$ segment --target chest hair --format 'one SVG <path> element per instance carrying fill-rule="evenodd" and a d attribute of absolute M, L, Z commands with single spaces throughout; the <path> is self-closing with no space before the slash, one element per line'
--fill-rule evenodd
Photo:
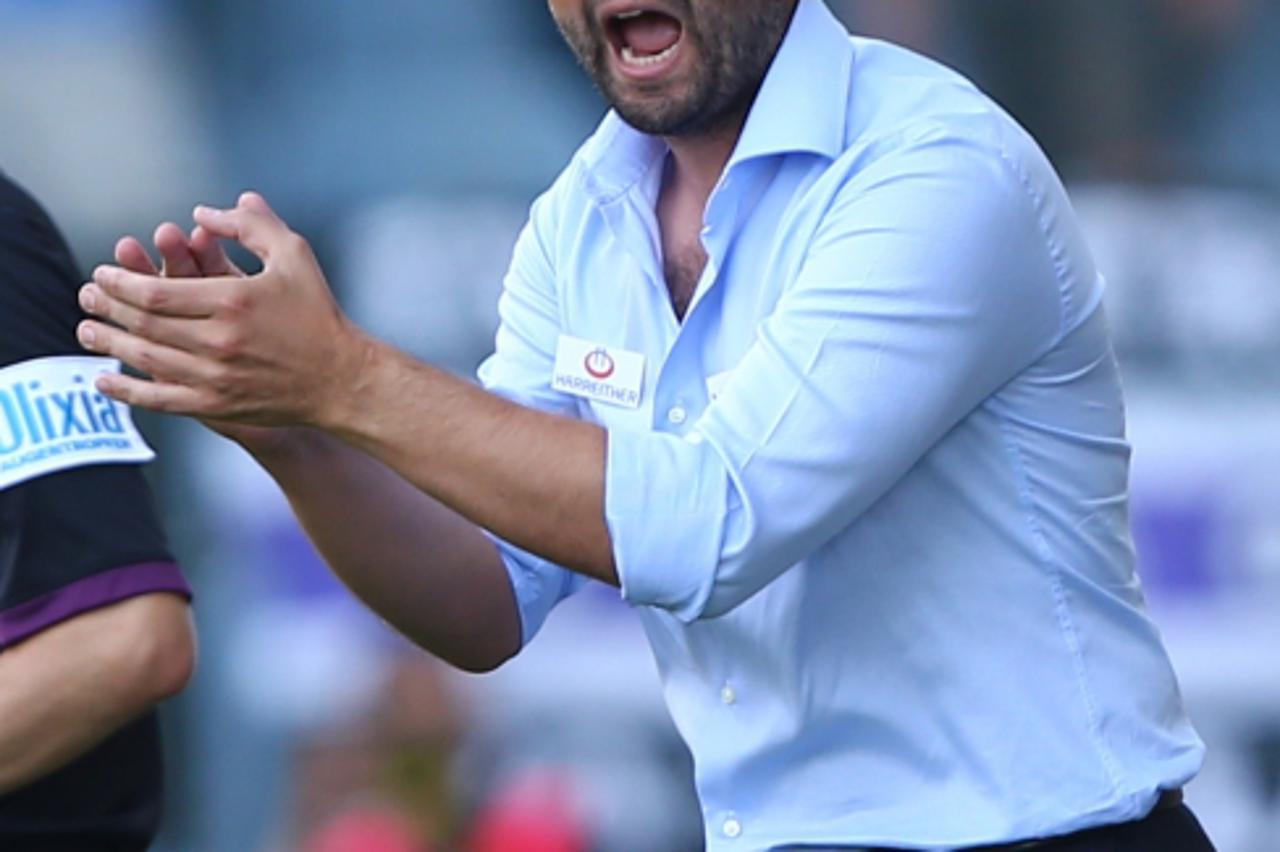
<path fill-rule="evenodd" d="M 678 319 L 682 321 L 687 312 L 707 262 L 707 256 L 701 244 L 695 241 L 692 245 L 686 244 L 672 247 L 666 254 L 664 261 L 664 273 L 673 309 Z"/>

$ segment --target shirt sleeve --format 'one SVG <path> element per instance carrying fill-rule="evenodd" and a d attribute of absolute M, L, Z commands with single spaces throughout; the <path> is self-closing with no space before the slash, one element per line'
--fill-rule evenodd
<path fill-rule="evenodd" d="M 146 482 L 136 465 L 86 465 L 39 476 L 0 490 L 0 651 L 52 625 L 86 611 L 145 593 L 169 592 L 190 598 L 190 590 L 169 553 Z M 75 339 L 75 329 L 82 316 L 76 300 L 81 277 L 63 239 L 45 213 L 28 196 L 0 175 L 0 368 L 50 356 L 84 355 Z"/>
<path fill-rule="evenodd" d="M 611 431 L 607 458 L 606 513 L 625 596 L 632 603 L 666 608 L 684 621 L 715 617 L 732 610 L 863 514 L 967 414 L 1052 348 L 1062 332 L 1063 293 L 1040 202 L 1000 146 L 939 131 L 923 132 L 848 179 L 818 227 L 804 263 L 728 382 L 687 436 Z"/>
<path fill-rule="evenodd" d="M 479 378 L 485 388 L 521 405 L 564 416 L 577 416 L 576 402 L 551 386 L 556 346 L 561 328 L 553 267 L 546 247 L 554 222 L 549 209 L 553 203 L 554 188 L 534 204 L 529 221 L 518 239 L 499 303 L 500 322 L 494 353 L 479 367 Z M 500 552 L 512 584 L 522 621 L 522 639 L 525 644 L 534 637 L 555 605 L 583 587 L 588 579 L 490 534 Z"/>

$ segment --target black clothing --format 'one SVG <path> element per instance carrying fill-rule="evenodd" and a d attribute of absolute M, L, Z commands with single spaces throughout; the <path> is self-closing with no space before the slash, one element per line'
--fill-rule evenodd
<path fill-rule="evenodd" d="M 137 464 L 88 464 L 37 476 L 0 489 L 0 653 L 66 618 L 138 595 L 162 591 L 189 596 L 189 590 L 169 552 L 144 479 Z M 0 799 L 0 849 L 27 852 L 129 852 L 147 849 L 159 825 L 162 779 L 159 731 L 154 711 L 117 732 L 93 751 L 37 782 Z M 75 328 L 83 316 L 76 297 L 83 280 L 61 235 L 38 203 L 0 174 L 0 395 L 0 454 L 18 445 L 22 430 L 16 399 L 22 399 L 18 386 L 3 380 L 5 369 L 40 357 L 86 355 L 76 341 Z M 99 399 L 90 387 L 84 400 Z"/>

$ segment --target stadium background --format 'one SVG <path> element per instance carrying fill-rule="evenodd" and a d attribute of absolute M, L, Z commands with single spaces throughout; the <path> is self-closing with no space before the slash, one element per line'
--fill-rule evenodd
<path fill-rule="evenodd" d="M 1280 1 L 1272 0 L 829 0 L 856 29 L 904 41 L 967 71 L 1036 133 L 1064 173 L 1111 282 L 1110 309 L 1127 385 L 1134 444 L 1133 518 L 1149 597 L 1179 670 L 1191 712 L 1212 751 L 1189 797 L 1224 851 L 1271 852 L 1280 847 L 1280 422 Z M 229 203 L 241 188 L 261 189 L 296 228 L 311 236 L 347 306 L 361 323 L 424 357 L 469 372 L 489 346 L 498 281 L 525 207 L 599 118 L 602 106 L 561 46 L 542 2 L 508 0 L 0 0 L 0 166 L 41 196 L 65 227 L 85 268 L 107 259 L 115 236 L 186 216 L 195 200 Z M 687 761 L 661 706 L 650 656 L 627 610 L 603 589 L 566 605 L 523 658 L 491 677 L 457 677 L 408 649 L 329 581 L 269 483 L 235 450 L 188 424 L 145 419 L 163 454 L 152 471 L 176 547 L 196 587 L 203 662 L 193 688 L 166 710 L 172 794 L 161 852 L 397 852 L 514 850 L 652 852 L 697 849 L 700 835 Z"/>

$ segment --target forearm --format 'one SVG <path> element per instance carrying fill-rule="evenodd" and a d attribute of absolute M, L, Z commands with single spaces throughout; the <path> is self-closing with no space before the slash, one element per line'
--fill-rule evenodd
<path fill-rule="evenodd" d="M 147 595 L 77 616 L 0 653 L 0 796 L 34 782 L 81 756 L 158 701 L 180 690 L 190 676 L 193 655 L 186 601 L 169 595 Z M 164 637 L 186 631 L 188 647 L 175 649 Z"/>
<path fill-rule="evenodd" d="M 618 582 L 604 511 L 606 433 L 599 426 L 522 407 L 371 340 L 360 378 L 320 426 L 374 456 L 418 487 L 480 526 L 525 549 L 558 564 L 616 586 Z"/>
<path fill-rule="evenodd" d="M 335 574 L 374 611 L 419 646 L 461 668 L 474 671 L 490 670 L 520 650 L 520 623 L 513 592 L 496 546 L 473 524 L 418 489 L 376 460 L 318 431 L 294 429 L 286 440 L 250 450 L 281 486 L 308 535 Z"/>
<path fill-rule="evenodd" d="M 120 401 L 149 408 L 241 424 L 318 427 L 382 462 L 425 493 L 479 526 L 549 560 L 610 583 L 618 583 L 604 511 L 605 432 L 593 425 L 523 408 L 412 359 L 363 335 L 340 314 L 310 248 L 255 196 L 245 196 L 235 211 L 199 210 L 198 219 L 217 236 L 239 240 L 264 259 L 264 270 L 256 276 L 174 280 L 104 266 L 81 294 L 82 307 L 109 322 L 82 322 L 78 334 L 86 348 L 143 367 L 153 381 L 122 375 L 100 376 L 96 387 Z M 332 484 L 296 465 L 274 470 L 339 573 L 353 580 L 370 566 L 348 570 L 344 539 L 333 531 L 355 504 L 321 496 Z M 408 539 L 426 505 L 419 499 L 405 521 L 388 526 Z"/>

